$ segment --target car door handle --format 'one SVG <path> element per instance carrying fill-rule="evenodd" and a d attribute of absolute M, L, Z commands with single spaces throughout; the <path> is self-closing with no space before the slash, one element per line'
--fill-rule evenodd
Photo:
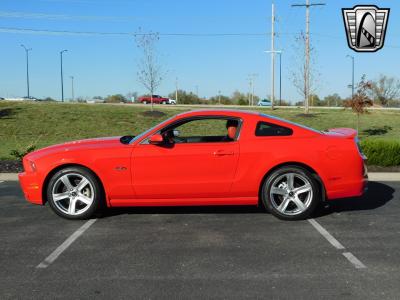
<path fill-rule="evenodd" d="M 217 150 L 218 151 L 214 151 L 213 154 L 215 156 L 221 156 L 234 155 L 234 152 L 233 151 Z"/>

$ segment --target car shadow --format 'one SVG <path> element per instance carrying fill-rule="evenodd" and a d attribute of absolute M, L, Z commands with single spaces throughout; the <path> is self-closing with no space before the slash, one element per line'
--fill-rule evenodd
<path fill-rule="evenodd" d="M 315 213 L 313 217 L 317 218 L 328 215 L 334 213 L 350 211 L 354 211 L 373 210 L 383 206 L 387 203 L 393 199 L 393 195 L 395 191 L 393 188 L 385 184 L 378 182 L 369 182 L 367 191 L 364 195 L 360 197 L 337 199 L 330 201 L 328 201 L 318 209 Z"/>
<path fill-rule="evenodd" d="M 251 206 L 171 206 L 169 207 L 133 207 L 109 208 L 102 211 L 97 217 L 100 218 L 106 218 L 119 215 L 128 214 L 264 214 L 265 210 L 263 207 Z M 368 191 L 361 197 L 340 199 L 327 202 L 318 209 L 312 216 L 316 218 L 328 215 L 333 213 L 351 211 L 372 210 L 378 208 L 384 205 L 388 202 L 393 199 L 393 194 L 395 190 L 389 186 L 385 184 L 377 182 L 369 182 L 368 187 Z"/>

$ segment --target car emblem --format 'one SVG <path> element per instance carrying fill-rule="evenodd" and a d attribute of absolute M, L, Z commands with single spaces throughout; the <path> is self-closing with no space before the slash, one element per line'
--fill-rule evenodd
<path fill-rule="evenodd" d="M 343 8 L 342 11 L 347 37 L 347 41 L 350 48 L 358 52 L 374 52 L 379 50 L 383 47 L 390 9 L 388 8 L 381 9 L 374 5 L 358 5 L 351 8 Z"/>

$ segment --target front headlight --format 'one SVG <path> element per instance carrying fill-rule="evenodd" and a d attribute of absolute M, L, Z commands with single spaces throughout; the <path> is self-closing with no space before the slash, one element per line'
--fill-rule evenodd
<path fill-rule="evenodd" d="M 23 162 L 23 166 L 25 171 L 28 172 L 36 172 L 37 169 L 36 166 L 35 162 L 27 159 L 24 159 Z"/>

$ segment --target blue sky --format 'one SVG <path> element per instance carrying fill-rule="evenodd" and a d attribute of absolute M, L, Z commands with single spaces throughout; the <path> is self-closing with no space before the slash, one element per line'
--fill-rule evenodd
<path fill-rule="evenodd" d="M 0 96 L 7 97 L 25 96 L 26 91 L 24 50 L 20 46 L 21 42 L 32 49 L 30 56 L 31 95 L 38 97 L 49 96 L 60 99 L 60 73 L 59 50 L 68 49 L 64 56 L 65 98 L 71 97 L 70 76 L 75 77 L 75 97 L 91 97 L 97 95 L 105 96 L 109 94 L 134 92 L 145 93 L 146 91 L 137 80 L 137 64 L 141 53 L 135 45 L 134 38 L 128 35 L 88 35 L 66 34 L 22 33 L 4 28 L 17 28 L 60 31 L 108 32 L 134 32 L 138 30 L 166 33 L 270 33 L 271 0 L 211 0 L 195 1 L 173 0 L 168 1 L 152 0 L 1 0 L 0 5 L 0 39 L 1 43 L 0 62 Z M 375 79 L 381 74 L 399 77 L 400 29 L 400 1 L 373 1 L 369 2 L 326 0 L 326 6 L 311 8 L 311 23 L 312 43 L 316 50 L 316 62 L 315 67 L 320 74 L 316 90 L 318 95 L 323 96 L 337 92 L 344 97 L 351 93 L 347 85 L 351 82 L 351 63 L 346 54 L 354 55 L 356 60 L 356 79 L 365 73 L 369 79 Z M 257 73 L 255 84 L 256 94 L 263 97 L 270 93 L 270 59 L 264 51 L 270 49 L 270 36 L 161 36 L 158 47 L 163 68 L 167 73 L 158 93 L 165 95 L 174 90 L 176 76 L 179 81 L 179 88 L 195 92 L 197 85 L 200 96 L 209 97 L 217 94 L 219 89 L 224 94 L 230 95 L 235 90 L 248 91 L 248 74 Z M 384 48 L 376 53 L 356 53 L 348 48 L 340 8 L 351 7 L 357 4 L 370 4 L 392 8 Z M 275 0 L 277 23 L 276 49 L 283 49 L 283 98 L 295 101 L 301 99 L 292 84 L 289 74 L 296 69 L 295 36 L 305 29 L 305 10 L 301 8 L 291 8 L 290 4 L 301 3 L 306 0 Z"/>

